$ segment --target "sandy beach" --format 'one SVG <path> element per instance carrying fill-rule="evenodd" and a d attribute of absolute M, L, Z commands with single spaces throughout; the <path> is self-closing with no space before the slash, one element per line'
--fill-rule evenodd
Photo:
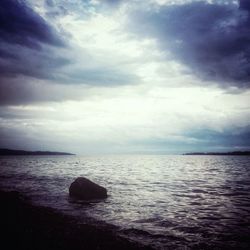
<path fill-rule="evenodd" d="M 2 243 L 5 249 L 23 249 L 27 250 L 44 249 L 48 250 L 65 249 L 85 249 L 89 250 L 94 249 L 109 249 L 130 250 L 138 249 L 145 250 L 150 248 L 127 240 L 116 235 L 113 229 L 107 230 L 91 225 L 77 223 L 76 219 L 70 216 L 63 215 L 58 212 L 48 208 L 31 205 L 29 201 L 16 192 L 8 192 L 0 191 L 1 209 L 1 213 Z"/>

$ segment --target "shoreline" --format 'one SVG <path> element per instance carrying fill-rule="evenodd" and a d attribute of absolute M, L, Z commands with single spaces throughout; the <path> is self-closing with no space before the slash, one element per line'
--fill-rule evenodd
<path fill-rule="evenodd" d="M 38 250 L 42 249 L 51 250 L 72 250 L 76 249 L 97 250 L 113 250 L 137 250 L 150 250 L 151 248 L 118 236 L 114 230 L 106 230 L 101 227 L 85 224 L 81 224 L 72 216 L 63 214 L 59 212 L 49 208 L 32 205 L 26 198 L 16 191 L 8 192 L 0 190 L 1 212 L 1 221 L 3 245 L 9 246 L 6 249 L 12 249 Z"/>

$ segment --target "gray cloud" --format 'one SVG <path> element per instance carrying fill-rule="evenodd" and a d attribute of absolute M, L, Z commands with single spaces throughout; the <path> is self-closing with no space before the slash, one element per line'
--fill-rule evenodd
<path fill-rule="evenodd" d="M 159 8 L 135 11 L 132 15 L 132 22 L 136 21 L 137 25 L 130 23 L 133 30 L 141 35 L 157 38 L 160 46 L 163 50 L 170 51 L 173 57 L 191 68 L 193 72 L 204 79 L 220 81 L 222 87 L 233 86 L 241 88 L 246 88 L 250 86 L 250 14 L 249 1 L 245 0 L 240 0 L 240 7 L 232 3 L 230 4 L 215 3 L 211 4 L 204 2 L 196 2 L 180 5 L 162 6 Z"/>
<path fill-rule="evenodd" d="M 44 80 L 38 80 L 34 78 L 20 77 L 16 78 L 5 78 L 0 86 L 0 106 L 15 105 L 26 105 L 31 103 L 54 102 L 62 102 L 68 100 L 81 100 L 87 92 L 84 87 L 80 85 L 72 87 L 72 85 L 63 84 L 57 84 L 50 81 Z M 0 116 L 1 118 L 1 111 Z"/>
<path fill-rule="evenodd" d="M 114 7 L 117 7 L 123 2 L 125 1 L 121 0 L 103 0 L 102 3 L 107 4 Z"/>
<path fill-rule="evenodd" d="M 196 150 L 199 151 L 199 147 L 201 143 L 204 148 L 211 148 L 222 147 L 231 149 L 234 148 L 239 150 L 241 149 L 246 150 L 246 149 L 250 150 L 250 126 L 245 126 L 247 127 L 237 127 L 228 129 L 222 132 L 218 132 L 210 130 L 204 129 L 189 131 L 189 132 L 185 134 L 185 136 L 193 138 L 201 142 L 197 144 Z"/>
<path fill-rule="evenodd" d="M 126 84 L 131 84 L 138 80 L 136 76 L 117 68 L 115 70 L 113 66 L 101 65 L 91 57 L 91 53 L 87 52 L 83 56 L 83 50 L 81 50 L 81 60 L 75 58 L 80 48 L 70 45 L 70 41 L 65 42 L 65 34 L 63 30 L 59 33 L 44 19 L 29 6 L 32 6 L 32 1 L 1 0 L 0 9 L 0 105 L 16 105 L 46 101 L 57 101 L 79 99 L 80 93 L 75 92 L 79 90 L 75 85 L 102 86 L 118 86 Z M 65 15 L 69 10 L 73 11 L 77 9 L 76 7 L 82 3 L 81 7 L 88 7 L 89 1 L 71 2 L 63 6 L 61 2 L 49 0 L 45 2 L 45 13 L 47 10 L 47 15 L 53 15 L 54 11 L 59 11 L 59 15 Z M 68 85 L 60 88 L 59 84 Z M 72 37 L 67 35 L 68 40 Z M 46 84 L 41 82 L 47 80 Z M 91 60 L 91 68 L 89 65 Z M 31 3 L 28 6 L 27 2 Z"/>
<path fill-rule="evenodd" d="M 139 77 L 124 71 L 121 69 L 110 68 L 112 67 L 110 66 L 106 68 L 96 67 L 89 69 L 83 67 L 81 68 L 71 69 L 71 71 L 58 77 L 59 81 L 63 83 L 82 84 L 94 86 L 100 86 L 113 87 L 117 86 L 133 84 L 137 81 L 139 81 Z"/>

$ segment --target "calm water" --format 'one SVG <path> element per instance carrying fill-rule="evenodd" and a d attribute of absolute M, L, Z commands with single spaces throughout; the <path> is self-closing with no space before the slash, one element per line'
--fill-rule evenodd
<path fill-rule="evenodd" d="M 158 249 L 250 249 L 250 242 L 248 238 L 250 234 L 250 157 L 246 156 L 99 156 L 86 157 L 72 156 L 24 156 L 12 157 L 0 157 L 0 188 L 10 190 L 18 190 L 30 197 L 35 204 L 51 207 L 71 215 L 78 216 L 80 221 L 87 216 L 94 219 L 91 223 L 102 221 L 116 226 L 117 233 L 150 245 Z M 74 203 L 68 197 L 68 186 L 78 176 L 84 176 L 104 186 L 108 189 L 109 196 L 107 200 L 101 202 L 83 203 Z M 103 227 L 106 223 L 100 223 Z"/>

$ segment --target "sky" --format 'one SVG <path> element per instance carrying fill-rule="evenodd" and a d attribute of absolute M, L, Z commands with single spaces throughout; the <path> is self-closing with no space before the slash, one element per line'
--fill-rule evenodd
<path fill-rule="evenodd" d="M 80 154 L 101 153 L 121 153 L 176 154 L 185 152 L 250 150 L 250 0 L 244 0 L 97 0 L 0 0 L 0 147 L 14 149 L 64 151 Z"/>

